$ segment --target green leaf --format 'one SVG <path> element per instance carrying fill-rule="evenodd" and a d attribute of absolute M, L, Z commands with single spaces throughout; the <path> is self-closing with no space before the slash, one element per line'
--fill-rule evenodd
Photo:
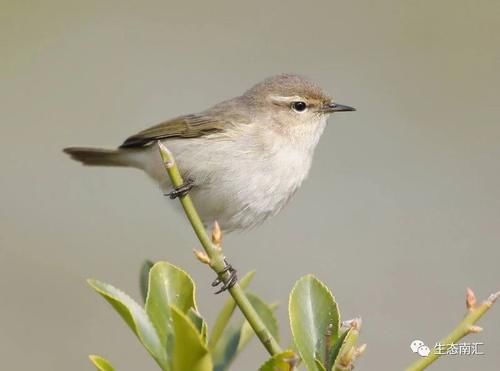
<path fill-rule="evenodd" d="M 344 339 L 340 345 L 339 351 L 334 363 L 334 369 L 345 369 L 341 364 L 341 360 L 343 355 L 347 354 L 348 351 L 356 345 L 359 335 L 359 330 L 352 328 L 348 329 L 350 330 L 345 331 Z"/>
<path fill-rule="evenodd" d="M 150 270 L 154 264 L 151 260 L 145 260 L 141 267 L 140 274 L 140 290 L 143 300 L 144 304 L 146 301 L 148 289 L 149 275 Z"/>
<path fill-rule="evenodd" d="M 326 368 L 327 370 L 331 370 L 339 354 L 341 347 L 344 345 L 346 338 L 352 330 L 353 329 L 348 329 L 342 333 L 332 347 L 329 353 L 328 358 L 326 362 Z"/>
<path fill-rule="evenodd" d="M 321 361 L 316 358 L 314 359 L 315 363 L 315 364 L 318 370 L 322 371 L 326 371 L 325 367 L 322 363 Z"/>
<path fill-rule="evenodd" d="M 212 351 L 215 365 L 215 370 L 218 371 L 226 370 L 255 334 L 249 323 L 240 319 L 238 325 L 226 328 L 217 344 L 216 348 Z M 257 296 L 247 292 L 246 295 L 259 316 L 275 339 L 279 339 L 278 323 L 274 314 L 270 306 Z"/>
<path fill-rule="evenodd" d="M 237 353 L 238 347 L 240 343 L 242 328 L 244 322 L 242 319 L 239 324 L 236 325 L 226 326 L 222 335 L 217 343 L 216 348 L 211 351 L 215 367 L 214 366 L 214 371 L 222 371 L 226 370 L 234 359 Z"/>
<path fill-rule="evenodd" d="M 166 350 L 163 346 L 157 333 L 152 323 L 143 308 L 122 291 L 108 284 L 95 280 L 88 280 L 89 285 L 108 301 L 119 314 L 136 335 L 144 346 L 157 362 L 164 370 L 168 369 Z"/>
<path fill-rule="evenodd" d="M 202 338 L 193 324 L 186 314 L 181 310 L 174 306 L 170 306 L 172 317 L 175 341 L 172 351 L 172 363 L 173 371 L 212 371 L 213 368 L 211 356 Z"/>
<path fill-rule="evenodd" d="M 332 333 L 331 338 L 334 342 L 338 339 L 339 325 L 339 314 L 337 305 L 333 296 L 327 287 L 320 281 L 312 275 L 306 275 L 297 281 L 290 295 L 289 308 L 290 321 L 293 338 L 302 359 L 309 371 L 320 370 L 315 361 L 316 354 L 325 354 L 325 336 L 329 330 Z"/>
<path fill-rule="evenodd" d="M 216 346 L 219 339 L 230 320 L 233 313 L 235 309 L 236 305 L 232 297 L 229 297 L 225 303 L 219 314 L 216 319 L 213 327 L 211 333 L 208 344 L 210 349 L 214 349 Z M 239 282 L 240 286 L 244 289 L 249 285 L 255 274 L 255 271 L 249 271 Z"/>
<path fill-rule="evenodd" d="M 279 327 L 278 322 L 270 305 L 266 304 L 262 299 L 253 293 L 247 292 L 247 297 L 258 314 L 273 337 L 279 342 Z M 238 353 L 246 346 L 251 338 L 255 334 L 252 328 L 246 320 L 242 327 L 241 332 L 240 341 L 238 347 Z"/>
<path fill-rule="evenodd" d="M 259 371 L 292 371 L 298 360 L 296 354 L 291 351 L 286 351 L 275 355 L 263 364 L 259 369 Z"/>
<path fill-rule="evenodd" d="M 207 343 L 207 337 L 208 327 L 206 322 L 203 318 L 199 312 L 192 308 L 190 308 L 187 314 L 188 317 L 194 325 L 200 334 L 205 344 Z"/>
<path fill-rule="evenodd" d="M 172 337 L 172 331 L 170 306 L 176 306 L 182 313 L 187 314 L 191 307 L 196 309 L 195 296 L 195 286 L 193 281 L 189 275 L 179 268 L 167 262 L 157 262 L 151 269 L 149 275 L 149 287 L 145 307 L 147 313 L 158 333 L 163 348 L 170 349 L 170 345 L 167 345 Z"/>
<path fill-rule="evenodd" d="M 95 365 L 98 371 L 114 371 L 114 369 L 110 362 L 104 358 L 100 356 L 96 355 L 89 355 L 89 358 L 91 362 Z"/>

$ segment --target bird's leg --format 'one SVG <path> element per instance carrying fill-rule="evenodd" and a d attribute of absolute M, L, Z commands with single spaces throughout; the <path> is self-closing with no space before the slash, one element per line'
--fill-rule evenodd
<path fill-rule="evenodd" d="M 186 180 L 181 186 L 177 187 L 176 187 L 170 192 L 164 195 L 170 197 L 168 198 L 173 199 L 187 195 L 194 185 L 194 181 L 191 179 Z"/>
<path fill-rule="evenodd" d="M 215 294 L 218 294 L 229 289 L 234 286 L 237 282 L 238 280 L 237 275 L 237 271 L 225 260 L 224 260 L 226 265 L 224 269 L 220 272 L 219 271 L 219 276 L 212 282 L 212 286 L 215 287 L 221 284 L 222 283 L 223 284 L 218 291 L 215 292 Z M 222 278 L 221 278 L 225 273 L 229 273 L 229 275 L 228 279 L 224 282 Z"/>

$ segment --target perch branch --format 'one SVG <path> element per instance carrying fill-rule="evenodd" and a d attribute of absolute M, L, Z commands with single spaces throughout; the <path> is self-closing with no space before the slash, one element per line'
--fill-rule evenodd
<path fill-rule="evenodd" d="M 462 338 L 471 333 L 477 333 L 483 330 L 481 327 L 474 325 L 492 306 L 500 296 L 500 291 L 490 295 L 487 300 L 476 306 L 476 299 L 472 289 L 467 289 L 466 298 L 466 305 L 468 312 L 464 319 L 460 322 L 450 334 L 438 343 L 442 345 L 441 349 L 434 348 L 428 356 L 423 357 L 416 361 L 407 368 L 406 371 L 418 371 L 423 370 L 436 360 L 442 355 L 445 354 L 452 344 L 456 344 Z"/>
<path fill-rule="evenodd" d="M 213 236 L 213 240 L 209 237 L 189 195 L 187 194 L 179 197 L 181 204 L 190 223 L 204 250 L 205 254 L 199 252 L 196 254 L 198 259 L 208 264 L 213 271 L 217 274 L 224 284 L 227 284 L 230 277 L 230 273 L 224 270 L 226 266 L 225 258 L 219 245 L 221 237 L 217 227 L 214 228 Z M 261 319 L 251 304 L 240 285 L 236 282 L 228 291 L 256 334 L 259 339 L 270 354 L 274 355 L 282 352 L 281 348 Z M 157 144 L 166 170 L 174 187 L 178 187 L 182 186 L 184 182 L 172 154 L 165 145 L 158 141 Z"/>

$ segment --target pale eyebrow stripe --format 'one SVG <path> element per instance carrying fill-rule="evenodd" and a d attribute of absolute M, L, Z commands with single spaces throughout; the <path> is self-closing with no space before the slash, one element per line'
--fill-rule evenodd
<path fill-rule="evenodd" d="M 304 101 L 304 98 L 303 98 L 299 96 L 283 96 L 271 95 L 269 98 L 273 101 L 280 103 L 284 103 L 282 102 L 289 103 L 295 101 Z"/>

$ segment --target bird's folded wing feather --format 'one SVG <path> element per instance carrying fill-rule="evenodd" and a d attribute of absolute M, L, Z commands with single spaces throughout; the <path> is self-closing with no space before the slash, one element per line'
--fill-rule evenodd
<path fill-rule="evenodd" d="M 120 147 L 121 148 L 143 147 L 157 140 L 174 137 L 180 137 L 189 138 L 198 137 L 223 130 L 229 123 L 227 120 L 215 119 L 207 115 L 199 114 L 192 114 L 181 116 L 164 122 L 150 128 L 144 130 L 126 139 Z"/>

